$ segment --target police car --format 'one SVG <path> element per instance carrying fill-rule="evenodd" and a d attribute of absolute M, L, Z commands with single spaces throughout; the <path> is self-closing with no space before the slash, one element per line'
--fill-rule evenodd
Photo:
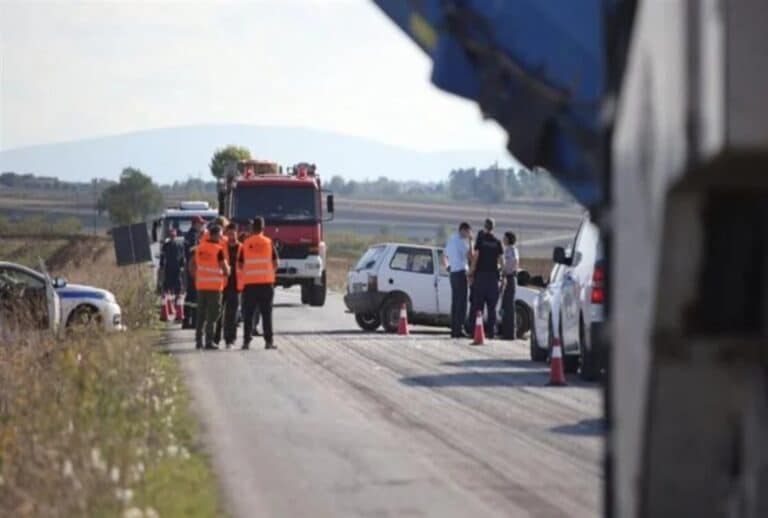
<path fill-rule="evenodd" d="M 107 331 L 120 331 L 124 330 L 121 319 L 121 309 L 114 295 L 110 292 L 96 287 L 66 283 L 66 279 L 58 277 L 52 280 L 52 284 L 60 301 L 60 320 L 62 325 L 68 327 L 79 325 L 83 326 L 100 325 Z M 6 262 L 0 262 L 0 284 L 12 287 L 15 293 L 31 292 L 37 290 L 44 289 L 46 285 L 46 276 L 42 273 L 18 264 Z"/>

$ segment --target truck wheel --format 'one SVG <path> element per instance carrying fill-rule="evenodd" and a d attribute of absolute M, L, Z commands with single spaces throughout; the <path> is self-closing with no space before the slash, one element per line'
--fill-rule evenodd
<path fill-rule="evenodd" d="M 309 290 L 309 304 L 314 307 L 319 307 L 324 306 L 326 298 L 327 292 L 326 273 L 327 272 L 323 271 L 322 276 L 322 283 L 319 285 L 312 283 Z"/>
<path fill-rule="evenodd" d="M 580 339 L 579 343 L 580 355 L 580 377 L 586 381 L 594 381 L 599 377 L 600 369 L 599 360 L 592 347 L 589 351 L 586 346 L 586 334 L 583 320 L 580 319 L 580 331 L 579 335 Z"/>
<path fill-rule="evenodd" d="M 395 295 L 389 298 L 382 304 L 380 315 L 380 319 L 384 328 L 387 333 L 394 333 L 398 332 L 400 312 L 402 304 L 405 303 L 408 312 L 410 313 L 410 305 L 404 297 Z"/>
<path fill-rule="evenodd" d="M 311 282 L 306 282 L 308 283 L 302 283 L 301 286 L 301 303 L 304 304 L 309 304 L 310 302 L 310 298 Z"/>
<path fill-rule="evenodd" d="M 355 319 L 358 325 L 362 330 L 370 332 L 376 331 L 381 324 L 381 320 L 379 316 L 375 314 L 371 313 L 355 313 Z"/>

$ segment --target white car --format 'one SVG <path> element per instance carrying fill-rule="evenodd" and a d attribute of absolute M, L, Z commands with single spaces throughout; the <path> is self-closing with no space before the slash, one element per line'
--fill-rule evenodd
<path fill-rule="evenodd" d="M 593 343 L 591 331 L 603 321 L 604 282 L 605 274 L 601 244 L 598 228 L 585 216 L 578 230 L 571 248 L 567 251 L 561 247 L 555 248 L 553 255 L 554 264 L 546 288 L 540 292 L 533 305 L 534 323 L 531 335 L 530 350 L 531 360 L 546 361 L 554 338 L 559 338 L 563 347 L 565 372 L 579 372 L 584 380 L 595 380 L 605 366 L 605 356 Z"/>
<path fill-rule="evenodd" d="M 68 327 L 75 325 L 89 325 L 93 323 L 98 323 L 107 331 L 120 331 L 124 330 L 121 319 L 121 309 L 112 293 L 105 290 L 89 286 L 70 284 L 63 278 L 54 278 L 52 284 L 60 301 L 60 320 L 62 325 Z M 4 262 L 0 262 L 0 278 L 22 289 L 38 289 L 45 286 L 47 276 L 42 273 L 18 264 Z"/>
<path fill-rule="evenodd" d="M 406 304 L 409 322 L 420 325 L 450 326 L 451 292 L 449 273 L 443 266 L 443 250 L 436 247 L 408 244 L 384 243 L 372 246 L 364 253 L 353 270 L 349 272 L 347 294 L 344 300 L 349 310 L 353 313 L 359 326 L 365 331 L 373 331 L 382 325 L 387 332 L 397 332 L 401 305 Z M 517 334 L 522 337 L 528 330 L 532 317 L 532 306 L 538 291 L 527 287 L 518 287 L 516 294 L 516 307 L 518 326 Z"/>

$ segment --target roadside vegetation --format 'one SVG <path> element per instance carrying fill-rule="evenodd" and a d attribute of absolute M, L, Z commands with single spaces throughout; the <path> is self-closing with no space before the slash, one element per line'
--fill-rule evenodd
<path fill-rule="evenodd" d="M 215 480 L 197 438 L 197 424 L 190 411 L 190 402 L 176 360 L 157 346 L 163 335 L 157 324 L 154 298 L 146 270 L 116 268 L 110 240 L 86 237 L 75 239 L 57 239 L 43 249 L 51 271 L 74 282 L 86 282 L 114 292 L 123 309 L 123 319 L 130 331 L 112 336 L 93 330 L 69 333 L 59 340 L 45 333 L 28 332 L 0 344 L 0 516 L 114 516 L 137 517 L 168 516 L 218 516 L 222 514 Z M 0 258 L 37 266 L 35 254 L 48 239 L 5 239 Z"/>

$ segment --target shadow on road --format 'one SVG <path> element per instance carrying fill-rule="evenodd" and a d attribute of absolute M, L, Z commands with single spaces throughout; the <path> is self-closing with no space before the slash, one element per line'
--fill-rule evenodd
<path fill-rule="evenodd" d="M 513 359 L 508 359 L 488 358 L 486 359 L 474 359 L 458 361 L 444 362 L 441 365 L 453 367 L 466 368 L 500 368 L 511 367 L 531 369 L 541 369 L 542 365 L 529 360 Z"/>
<path fill-rule="evenodd" d="M 586 436 L 600 436 L 605 434 L 605 421 L 601 418 L 592 418 L 590 419 L 585 419 L 573 424 L 563 425 L 551 428 L 550 431 L 556 433 L 569 435 Z"/>
<path fill-rule="evenodd" d="M 437 388 L 446 387 L 507 387 L 530 386 L 545 386 L 549 378 L 545 371 L 533 372 L 487 371 L 485 372 L 466 372 L 416 376 L 401 378 L 400 383 L 410 386 Z"/>
<path fill-rule="evenodd" d="M 357 329 L 335 329 L 337 330 L 307 331 L 275 331 L 275 336 L 321 336 L 344 335 L 354 335 L 363 333 Z"/>

